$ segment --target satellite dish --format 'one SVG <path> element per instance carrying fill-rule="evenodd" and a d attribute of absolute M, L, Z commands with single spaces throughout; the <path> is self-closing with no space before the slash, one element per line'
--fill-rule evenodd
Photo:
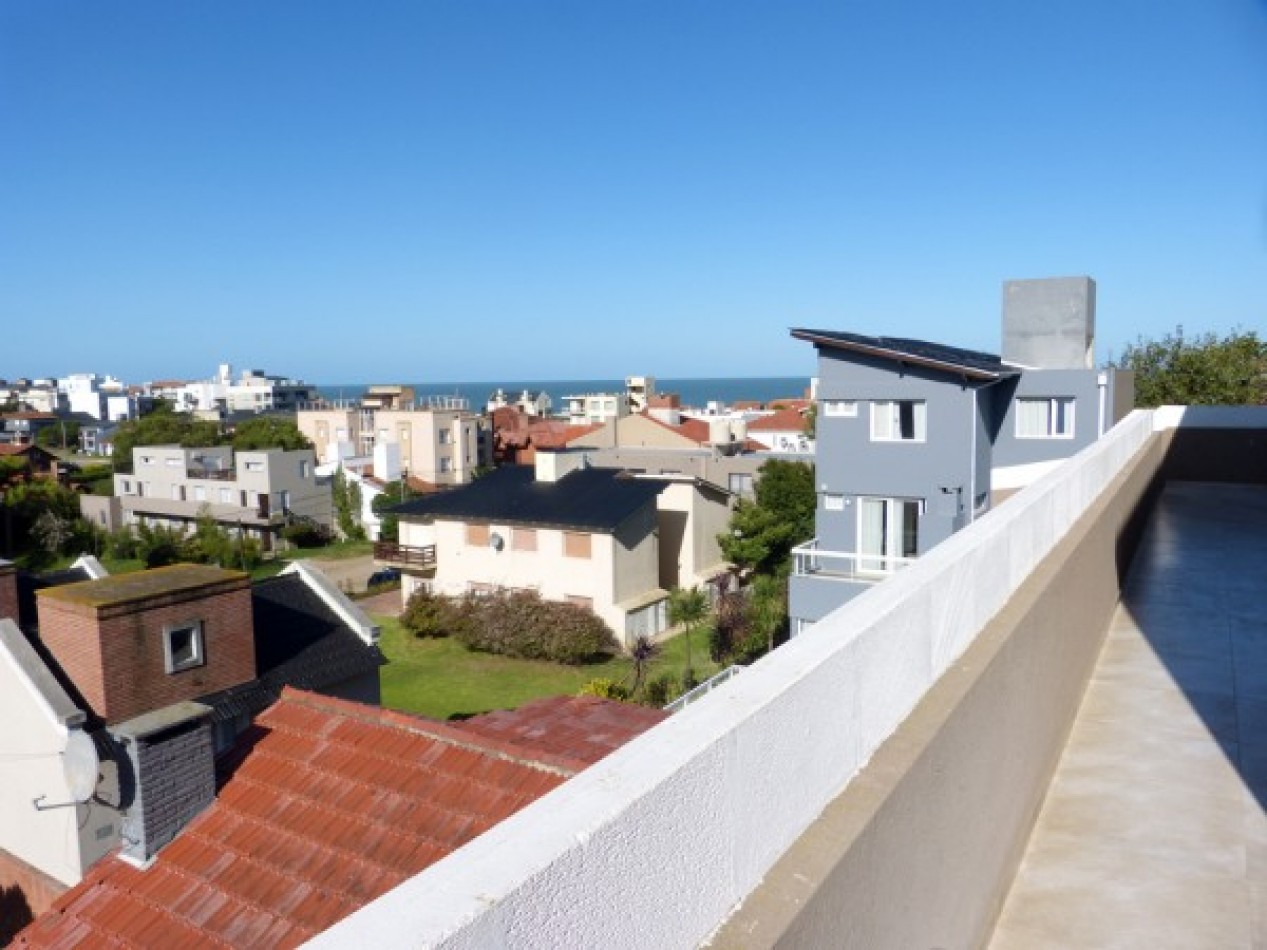
<path fill-rule="evenodd" d="M 499 533 L 493 532 L 489 538 L 489 547 L 496 552 L 500 552 L 504 547 L 504 540 Z"/>
<path fill-rule="evenodd" d="M 81 730 L 73 729 L 69 734 L 66 749 L 62 752 L 64 770 L 70 795 L 78 803 L 86 802 L 92 795 L 96 787 L 99 775 L 99 761 L 95 745 L 91 737 Z"/>

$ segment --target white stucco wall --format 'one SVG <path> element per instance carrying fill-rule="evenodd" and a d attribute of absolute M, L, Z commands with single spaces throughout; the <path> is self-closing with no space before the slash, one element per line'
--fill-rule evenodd
<path fill-rule="evenodd" d="M 752 668 L 315 939 L 317 948 L 397 945 L 454 947 L 694 947 L 706 938 L 845 785 L 1088 507 L 1153 436 L 1153 415 L 1139 411 L 1103 438 L 987 516 L 944 542 L 914 565 L 855 599 Z"/>

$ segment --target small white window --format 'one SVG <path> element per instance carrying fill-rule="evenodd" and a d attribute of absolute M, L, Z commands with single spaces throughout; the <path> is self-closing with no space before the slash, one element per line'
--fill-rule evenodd
<path fill-rule="evenodd" d="M 753 491 L 753 475 L 744 473 L 733 473 L 728 476 L 728 484 L 729 490 L 733 493 L 741 495 L 750 495 Z"/>
<path fill-rule="evenodd" d="M 219 501 L 223 504 L 233 504 L 233 490 L 228 488 L 221 488 L 219 491 Z"/>
<path fill-rule="evenodd" d="M 439 471 L 442 473 L 447 473 L 451 471 L 452 467 L 452 460 L 448 458 L 441 458 L 439 461 Z"/>
<path fill-rule="evenodd" d="M 165 668 L 169 674 L 201 666 L 205 663 L 202 625 L 200 621 L 169 626 L 164 629 Z"/>
<path fill-rule="evenodd" d="M 824 509 L 827 511 L 843 511 L 845 507 L 844 498 L 843 494 L 828 493 L 824 495 Z"/>
<path fill-rule="evenodd" d="M 182 459 L 169 457 L 165 459 L 165 464 L 169 467 L 178 467 L 182 465 Z"/>
<path fill-rule="evenodd" d="M 308 460 L 300 460 L 299 465 L 299 476 L 304 479 L 308 478 L 310 466 Z"/>
<path fill-rule="evenodd" d="M 206 491 L 204 486 L 196 485 L 194 488 L 194 497 L 195 501 L 206 501 Z"/>
<path fill-rule="evenodd" d="M 905 441 L 924 442 L 926 437 L 926 403 L 922 400 L 891 400 L 887 401 L 876 401 L 871 404 L 871 441 Z"/>
<path fill-rule="evenodd" d="M 858 413 L 857 401 L 853 400 L 824 400 L 822 403 L 824 415 L 828 417 L 856 417 Z"/>
<path fill-rule="evenodd" d="M 140 463 L 144 465 L 148 465 L 153 464 L 154 460 L 153 456 L 140 456 Z"/>
<path fill-rule="evenodd" d="M 264 469 L 264 463 L 261 461 L 249 461 L 245 463 L 245 470 L 249 472 L 262 472 Z"/>
<path fill-rule="evenodd" d="M 127 494 L 131 493 L 131 483 L 127 480 L 121 480 L 121 489 L 122 493 Z"/>
<path fill-rule="evenodd" d="M 1016 423 L 1016 438 L 1072 438 L 1074 434 L 1074 399 L 1070 397 L 1056 397 L 1052 398 L 1021 398 L 1017 400 Z"/>

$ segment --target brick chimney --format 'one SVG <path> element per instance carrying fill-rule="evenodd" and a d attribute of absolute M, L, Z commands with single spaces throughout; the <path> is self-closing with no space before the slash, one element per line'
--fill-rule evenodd
<path fill-rule="evenodd" d="M 19 618 L 18 607 L 18 593 L 16 567 L 12 562 L 0 559 L 0 619 L 11 619 L 16 624 Z"/>
<path fill-rule="evenodd" d="M 243 573 L 202 565 L 183 564 L 44 589 L 37 592 L 41 639 L 96 714 L 109 723 L 118 723 L 155 710 L 255 679 L 254 644 L 249 577 Z"/>
<path fill-rule="evenodd" d="M 123 819 L 121 856 L 139 864 L 148 861 L 215 798 L 215 781 L 213 745 L 208 705 L 183 701 L 112 726 L 108 731 L 123 754 L 120 763 L 121 787 L 126 811 Z"/>

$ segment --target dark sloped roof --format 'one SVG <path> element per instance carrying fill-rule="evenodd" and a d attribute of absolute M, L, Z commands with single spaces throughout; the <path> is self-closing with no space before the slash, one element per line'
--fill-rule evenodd
<path fill-rule="evenodd" d="M 251 589 L 257 679 L 205 696 L 199 700 L 213 707 L 212 720 L 221 721 L 242 714 L 255 715 L 276 700 L 285 685 L 319 691 L 331 685 L 377 669 L 386 662 L 377 646 L 369 645 L 337 615 L 298 574 L 288 574 L 255 582 Z"/>
<path fill-rule="evenodd" d="M 793 328 L 790 334 L 795 338 L 814 343 L 818 347 L 849 351 L 891 360 L 919 365 L 980 379 L 997 379 L 1019 375 L 1019 370 L 1004 363 L 997 355 L 908 338 L 866 336 L 849 332 Z"/>
<path fill-rule="evenodd" d="M 654 500 L 667 486 L 666 482 L 631 478 L 614 469 L 586 468 L 571 472 L 557 482 L 539 482 L 531 466 L 512 466 L 499 469 L 459 489 L 405 503 L 395 509 L 400 515 L 408 516 L 611 532 L 631 515 Z"/>

